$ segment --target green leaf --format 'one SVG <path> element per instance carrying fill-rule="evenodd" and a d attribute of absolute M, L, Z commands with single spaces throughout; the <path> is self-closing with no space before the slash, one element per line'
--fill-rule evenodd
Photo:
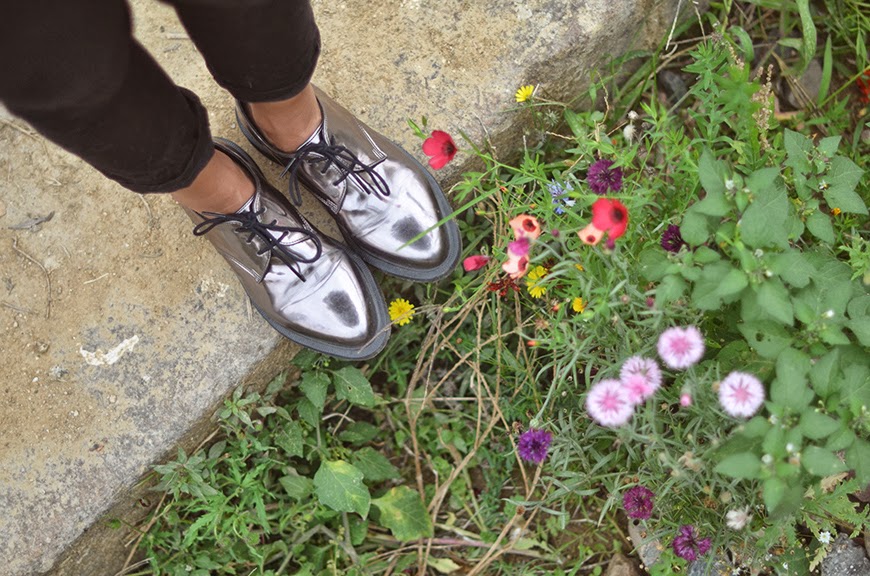
<path fill-rule="evenodd" d="M 815 391 L 822 399 L 826 399 L 832 392 L 837 390 L 831 386 L 836 380 L 839 363 L 839 350 L 835 348 L 818 360 L 815 363 L 810 370 L 810 381 Z"/>
<path fill-rule="evenodd" d="M 857 438 L 854 432 L 842 426 L 840 429 L 830 436 L 825 446 L 826 449 L 833 451 L 845 450 L 853 444 Z"/>
<path fill-rule="evenodd" d="M 298 501 L 302 501 L 310 496 L 314 488 L 313 481 L 307 477 L 294 474 L 279 477 L 279 482 L 284 489 L 288 496 Z"/>
<path fill-rule="evenodd" d="M 714 310 L 719 308 L 723 302 L 728 303 L 735 301 L 743 290 L 748 284 L 747 276 L 743 271 L 733 267 L 726 262 L 716 262 L 705 267 L 701 279 L 696 283 L 692 295 L 692 301 L 699 308 L 703 310 Z"/>
<path fill-rule="evenodd" d="M 822 76 L 817 99 L 817 103 L 821 104 L 826 99 L 830 86 L 832 74 L 832 40 L 830 35 L 827 36 L 823 59 Z"/>
<path fill-rule="evenodd" d="M 822 192 L 830 208 L 839 208 L 841 211 L 866 215 L 868 211 L 864 202 L 855 191 L 855 187 L 861 179 L 863 172 L 854 162 L 845 157 L 837 156 L 832 159 L 827 175 L 828 188 Z"/>
<path fill-rule="evenodd" d="M 760 355 L 766 358 L 775 359 L 781 351 L 790 345 L 792 340 L 789 334 L 781 324 L 773 321 L 755 321 L 753 322 L 745 322 L 738 324 L 738 329 L 753 349 Z"/>
<path fill-rule="evenodd" d="M 807 217 L 806 224 L 808 230 L 818 239 L 831 244 L 835 242 L 834 230 L 829 216 L 820 211 L 816 210 Z"/>
<path fill-rule="evenodd" d="M 565 120 L 575 137 L 581 140 L 585 140 L 587 132 L 581 115 L 571 110 L 566 108 L 564 112 Z"/>
<path fill-rule="evenodd" d="M 381 482 L 386 480 L 400 478 L 399 470 L 382 454 L 367 446 L 359 450 L 352 453 L 351 458 L 353 465 L 362 472 L 366 480 L 370 482 Z"/>
<path fill-rule="evenodd" d="M 825 438 L 839 429 L 840 423 L 836 420 L 825 414 L 810 409 L 805 411 L 801 416 L 800 423 L 801 432 L 807 437 L 816 440 Z"/>
<path fill-rule="evenodd" d="M 771 512 L 774 511 L 781 501 L 786 492 L 787 486 L 783 480 L 777 477 L 771 477 L 764 481 L 763 488 L 763 499 L 767 510 Z"/>
<path fill-rule="evenodd" d="M 731 210 L 731 206 L 725 197 L 726 188 L 724 182 L 727 172 L 723 163 L 714 159 L 709 150 L 705 149 L 701 156 L 698 169 L 700 182 L 706 193 L 705 198 L 693 205 L 693 210 L 706 215 L 718 217 L 726 216 Z"/>
<path fill-rule="evenodd" d="M 784 324 L 791 326 L 793 325 L 793 309 L 789 293 L 785 286 L 777 278 L 771 278 L 763 282 L 758 293 L 758 303 L 764 310 L 766 314 Z"/>
<path fill-rule="evenodd" d="M 365 421 L 359 421 L 351 424 L 344 430 L 340 433 L 339 437 L 342 441 L 357 445 L 368 443 L 376 437 L 380 432 L 379 428 Z"/>
<path fill-rule="evenodd" d="M 655 248 L 647 249 L 642 252 L 639 257 L 639 269 L 642 276 L 648 281 L 657 282 L 671 272 L 669 268 L 674 267 L 673 273 L 679 265 L 675 262 L 671 262 L 664 251 L 657 245 Z"/>
<path fill-rule="evenodd" d="M 746 244 L 754 248 L 765 247 L 769 245 L 787 246 L 787 232 L 786 224 L 789 209 L 786 190 L 780 177 L 778 168 L 765 168 L 752 173 L 747 180 L 747 185 L 756 197 L 743 214 L 740 220 L 741 237 Z"/>
<path fill-rule="evenodd" d="M 717 465 L 714 470 L 717 473 L 737 478 L 746 479 L 753 479 L 760 478 L 761 474 L 761 462 L 758 456 L 752 453 L 746 452 L 728 456 Z"/>
<path fill-rule="evenodd" d="M 770 259 L 770 265 L 771 271 L 778 275 L 782 280 L 792 286 L 799 288 L 807 286 L 815 269 L 799 250 L 789 249 L 788 251 L 773 255 Z"/>
<path fill-rule="evenodd" d="M 807 380 L 807 375 L 811 368 L 811 360 L 804 352 L 790 347 L 782 351 L 777 359 L 776 366 L 776 371 L 778 378 L 790 381 L 795 386 L 803 386 Z"/>
<path fill-rule="evenodd" d="M 371 502 L 378 510 L 380 514 L 379 522 L 390 530 L 397 539 L 404 542 L 432 536 L 433 530 L 431 519 L 418 493 L 405 486 L 396 486 L 379 498 Z"/>
<path fill-rule="evenodd" d="M 845 471 L 848 467 L 835 454 L 828 450 L 815 446 L 809 446 L 805 448 L 801 457 L 801 462 L 805 469 L 812 475 L 824 477 L 839 472 Z"/>
<path fill-rule="evenodd" d="M 796 0 L 797 5 L 802 27 L 801 60 L 801 64 L 799 68 L 796 72 L 796 76 L 800 76 L 806 69 L 810 61 L 814 58 L 816 49 L 817 35 L 815 25 L 809 7 L 809 0 Z"/>
<path fill-rule="evenodd" d="M 843 401 L 857 410 L 862 406 L 870 409 L 870 367 L 860 364 L 850 364 L 844 367 L 843 372 L 845 377 L 842 392 L 842 397 Z"/>
<path fill-rule="evenodd" d="M 319 427 L 322 410 L 318 408 L 306 398 L 301 398 L 297 403 L 296 409 L 301 419 L 311 426 L 315 428 Z"/>
<path fill-rule="evenodd" d="M 275 435 L 275 444 L 286 452 L 290 456 L 299 457 L 303 457 L 303 438 L 302 429 L 298 422 L 294 421 L 289 421 L 284 424 L 282 429 Z"/>
<path fill-rule="evenodd" d="M 809 160 L 809 155 L 813 150 L 814 146 L 812 140 L 800 133 L 786 129 L 784 135 L 784 144 L 788 157 L 785 165 L 792 167 L 795 172 L 795 176 L 801 176 L 796 184 L 803 185 L 807 179 L 803 176 L 810 172 L 811 168 Z"/>
<path fill-rule="evenodd" d="M 316 372 L 305 372 L 299 385 L 301 390 L 312 404 L 322 411 L 325 405 L 328 386 L 330 381 L 327 374 Z"/>
<path fill-rule="evenodd" d="M 682 237 L 686 243 L 692 246 L 698 246 L 704 244 L 709 238 L 711 231 L 707 216 L 693 210 L 691 206 L 686 212 L 680 225 L 680 232 Z"/>
<path fill-rule="evenodd" d="M 863 439 L 858 439 L 846 450 L 846 462 L 851 469 L 855 471 L 856 476 L 861 486 L 865 486 L 870 485 L 870 442 Z"/>
<path fill-rule="evenodd" d="M 686 282 L 679 275 L 671 275 L 663 278 L 656 289 L 656 301 L 657 307 L 662 308 L 669 303 L 675 301 L 685 293 L 687 286 Z"/>
<path fill-rule="evenodd" d="M 342 512 L 356 512 L 364 518 L 368 516 L 371 500 L 368 488 L 364 485 L 362 472 L 352 465 L 342 460 L 336 461 L 323 461 L 314 478 L 315 492 L 320 502 L 331 509 Z"/>
<path fill-rule="evenodd" d="M 870 295 L 865 294 L 854 298 L 850 301 L 847 307 L 847 311 L 849 318 L 847 325 L 857 338 L 860 343 L 864 346 L 870 347 Z"/>
<path fill-rule="evenodd" d="M 360 370 L 354 367 L 344 367 L 334 373 L 334 385 L 336 389 L 336 395 L 339 399 L 348 400 L 350 403 L 367 407 L 371 407 L 375 405 L 376 399 L 368 380 Z"/>

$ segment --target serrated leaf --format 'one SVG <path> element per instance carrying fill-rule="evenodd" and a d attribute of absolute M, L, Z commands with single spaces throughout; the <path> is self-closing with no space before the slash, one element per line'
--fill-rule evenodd
<path fill-rule="evenodd" d="M 340 399 L 346 400 L 353 404 L 368 407 L 374 406 L 376 399 L 370 384 L 368 380 L 360 370 L 354 367 L 344 367 L 339 370 L 334 372 L 334 384 L 336 391 L 336 396 Z"/>
<path fill-rule="evenodd" d="M 286 452 L 290 456 L 303 457 L 303 438 L 302 429 L 299 423 L 295 421 L 289 421 L 284 423 L 282 428 L 275 436 L 275 444 Z"/>
<path fill-rule="evenodd" d="M 771 271 L 778 275 L 783 281 L 792 286 L 799 288 L 807 286 L 815 270 L 811 263 L 805 258 L 801 252 L 797 250 L 789 249 L 790 250 L 772 256 L 770 260 L 770 265 Z"/>
<path fill-rule="evenodd" d="M 404 542 L 431 536 L 433 532 L 431 519 L 419 495 L 416 491 L 404 486 L 396 486 L 385 494 L 371 502 L 377 508 L 380 514 L 379 522 L 390 530 L 397 539 Z"/>
<path fill-rule="evenodd" d="M 777 508 L 786 492 L 787 486 L 784 481 L 777 477 L 771 477 L 764 481 L 763 486 L 763 498 L 766 508 L 771 512 Z"/>
<path fill-rule="evenodd" d="M 870 369 L 866 365 L 856 364 L 851 364 L 843 368 L 844 380 L 842 391 L 842 400 L 856 408 L 865 407 L 870 409 Z"/>
<path fill-rule="evenodd" d="M 676 300 L 685 293 L 687 286 L 686 282 L 679 275 L 671 275 L 663 278 L 656 289 L 656 303 L 657 307 L 662 308 L 667 304 Z"/>
<path fill-rule="evenodd" d="M 833 227 L 829 216 L 817 210 L 810 214 L 806 221 L 807 229 L 817 238 L 830 244 L 835 243 L 835 236 Z"/>
<path fill-rule="evenodd" d="M 334 510 L 341 512 L 355 512 L 366 519 L 372 501 L 369 491 L 363 482 L 363 473 L 350 464 L 341 460 L 335 461 L 323 461 L 314 478 L 315 493 L 322 504 Z"/>
<path fill-rule="evenodd" d="M 306 397 L 315 407 L 322 411 L 324 407 L 330 380 L 327 374 L 316 372 L 306 372 L 303 376 L 299 386 Z"/>
<path fill-rule="evenodd" d="M 752 173 L 747 180 L 747 185 L 754 194 L 755 198 L 743 214 L 740 220 L 741 237 L 746 244 L 754 248 L 760 248 L 770 245 L 787 246 L 787 234 L 786 223 L 788 215 L 788 204 L 787 193 L 780 177 L 778 168 L 765 168 Z"/>
<path fill-rule="evenodd" d="M 745 322 L 738 324 L 738 329 L 753 349 L 760 355 L 766 358 L 776 358 L 780 352 L 791 344 L 792 338 L 782 325 L 776 322 L 770 321 L 757 321 L 753 322 Z"/>
<path fill-rule="evenodd" d="M 865 486 L 870 485 L 870 442 L 863 439 L 858 439 L 846 450 L 846 462 L 851 469 L 855 471 L 858 480 L 861 486 Z"/>
<path fill-rule="evenodd" d="M 301 398 L 297 403 L 296 410 L 301 419 L 311 426 L 315 428 L 319 426 L 322 413 L 322 410 L 318 408 L 306 398 Z"/>
<path fill-rule="evenodd" d="M 690 207 L 686 212 L 680 225 L 680 233 L 685 242 L 691 246 L 698 246 L 706 243 L 709 238 L 711 232 L 708 217 L 694 210 Z"/>
<path fill-rule="evenodd" d="M 306 499 L 312 492 L 314 488 L 313 481 L 308 477 L 291 474 L 279 478 L 279 482 L 289 496 L 299 501 Z"/>
<path fill-rule="evenodd" d="M 692 302 L 699 308 L 703 310 L 711 310 L 718 309 L 723 302 L 728 303 L 735 301 L 743 290 L 748 284 L 748 279 L 743 271 L 733 267 L 726 262 L 716 262 L 705 267 L 701 278 L 696 283 L 692 295 Z"/>
<path fill-rule="evenodd" d="M 399 471 L 384 455 L 370 447 L 365 447 L 352 453 L 351 458 L 353 465 L 362 472 L 366 480 L 370 482 L 380 482 L 391 479 L 395 479 L 400 477 Z"/>
<path fill-rule="evenodd" d="M 758 292 L 758 303 L 764 310 L 767 315 L 791 327 L 794 321 L 793 314 L 794 314 L 789 292 L 780 280 L 775 278 L 771 278 L 763 282 Z"/>
<path fill-rule="evenodd" d="M 380 431 L 379 428 L 367 422 L 359 421 L 348 425 L 346 429 L 342 431 L 339 435 L 340 440 L 357 445 L 363 444 L 369 442 L 375 438 Z"/>
<path fill-rule="evenodd" d="M 815 446 L 809 446 L 805 448 L 801 457 L 801 462 L 805 469 L 811 474 L 817 476 L 826 476 L 846 470 L 846 464 L 839 459 L 835 454 L 828 450 Z"/>
<path fill-rule="evenodd" d="M 737 478 L 748 479 L 753 479 L 760 478 L 761 472 L 761 463 L 760 459 L 756 454 L 745 452 L 728 456 L 717 465 L 714 470 L 717 473 Z"/>
<path fill-rule="evenodd" d="M 860 196 L 854 191 L 864 172 L 853 162 L 847 158 L 841 156 L 837 156 L 832 159 L 827 176 L 828 187 L 822 192 L 830 208 L 839 208 L 841 211 L 866 215 L 868 214 L 867 208 Z"/>
<path fill-rule="evenodd" d="M 807 410 L 801 415 L 800 424 L 800 429 L 803 435 L 811 439 L 817 440 L 825 438 L 839 429 L 840 423 L 836 420 L 825 414 L 812 410 Z"/>

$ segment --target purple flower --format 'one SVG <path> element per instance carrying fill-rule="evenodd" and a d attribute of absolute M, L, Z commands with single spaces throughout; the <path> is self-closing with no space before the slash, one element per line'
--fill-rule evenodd
<path fill-rule="evenodd" d="M 661 246 L 667 251 L 675 253 L 679 252 L 682 247 L 687 245 L 681 235 L 679 226 L 671 224 L 664 233 L 661 240 Z"/>
<path fill-rule="evenodd" d="M 637 519 L 647 519 L 651 517 L 654 499 L 654 492 L 643 486 L 635 486 L 623 494 L 623 505 L 629 517 Z"/>
<path fill-rule="evenodd" d="M 703 555 L 708 552 L 711 546 L 711 542 L 710 538 L 698 539 L 696 535 L 694 526 L 690 525 L 684 525 L 679 528 L 678 533 L 673 542 L 673 548 L 676 555 L 690 562 L 697 560 L 699 556 Z"/>
<path fill-rule="evenodd" d="M 527 461 L 539 464 L 543 462 L 547 456 L 549 447 L 553 436 L 547 431 L 532 428 L 520 435 L 517 444 L 517 450 L 521 458 Z"/>
<path fill-rule="evenodd" d="M 571 188 L 566 189 L 558 183 L 553 181 L 546 185 L 552 197 L 552 202 L 555 206 L 553 209 L 555 214 L 560 215 L 566 213 L 562 206 L 573 207 L 575 204 L 575 200 L 569 198 L 567 194 L 571 191 Z"/>
<path fill-rule="evenodd" d="M 602 159 L 595 162 L 589 167 L 587 175 L 587 182 L 594 193 L 601 195 L 605 194 L 610 190 L 614 192 L 621 190 L 623 174 L 621 168 L 611 168 L 613 161 L 605 159 Z"/>

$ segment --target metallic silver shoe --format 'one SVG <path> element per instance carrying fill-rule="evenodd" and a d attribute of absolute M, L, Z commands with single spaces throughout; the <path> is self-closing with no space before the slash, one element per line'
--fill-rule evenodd
<path fill-rule="evenodd" d="M 293 153 L 283 152 L 266 139 L 254 122 L 246 105 L 237 101 L 236 114 L 241 131 L 264 156 L 285 167 L 284 174 L 289 174 L 289 196 L 298 206 L 301 202 L 299 182 L 309 188 L 335 219 L 348 245 L 357 251 L 370 265 L 394 276 L 415 281 L 433 281 L 445 277 L 456 267 L 461 251 L 461 241 L 457 225 L 452 219 L 442 222 L 452 211 L 447 199 L 431 174 L 409 154 L 387 138 L 367 126 L 315 87 L 315 91 L 323 114 L 323 124 L 319 131 Z"/>
<path fill-rule="evenodd" d="M 289 339 L 308 348 L 340 358 L 354 360 L 370 358 L 382 350 L 388 341 L 390 322 L 383 297 L 371 273 L 361 259 L 308 223 L 286 199 L 268 183 L 252 159 L 231 141 L 215 139 L 215 148 L 230 157 L 247 172 L 255 185 L 255 195 L 238 211 L 232 214 L 202 213 L 186 210 L 195 224 L 193 234 L 206 236 L 237 274 L 253 305 L 272 327 Z"/>

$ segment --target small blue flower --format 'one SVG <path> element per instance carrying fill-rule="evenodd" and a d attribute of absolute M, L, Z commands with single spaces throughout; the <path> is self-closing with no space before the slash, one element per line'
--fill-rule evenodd
<path fill-rule="evenodd" d="M 551 181 L 547 186 L 548 190 L 552 197 L 552 202 L 555 206 L 554 209 L 554 213 L 561 216 L 566 211 L 561 206 L 573 207 L 576 202 L 567 195 L 572 190 L 569 186 L 567 189 L 555 181 Z"/>

